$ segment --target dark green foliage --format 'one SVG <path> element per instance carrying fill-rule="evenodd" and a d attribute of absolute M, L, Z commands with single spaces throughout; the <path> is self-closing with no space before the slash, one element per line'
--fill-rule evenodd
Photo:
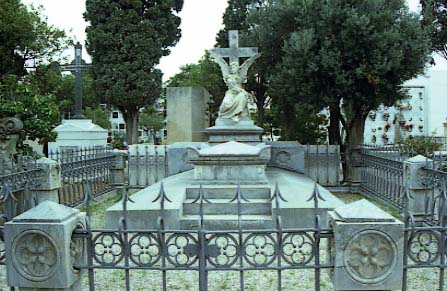
<path fill-rule="evenodd" d="M 416 136 L 417 137 L 406 138 L 399 146 L 403 152 L 407 153 L 411 153 L 411 156 L 422 155 L 427 157 L 432 158 L 435 151 L 439 151 L 442 147 L 442 143 L 436 141 L 436 139 L 432 137 Z"/>
<path fill-rule="evenodd" d="M 290 115 L 286 116 L 274 111 L 274 118 L 278 124 L 281 124 L 281 140 L 287 140 L 285 141 L 295 140 L 303 144 L 326 144 L 327 131 L 326 129 L 327 117 L 319 112 L 319 110 L 306 103 L 301 103 L 290 106 Z"/>
<path fill-rule="evenodd" d="M 84 114 L 85 117 L 92 120 L 93 123 L 105 129 L 110 129 L 110 121 L 109 119 L 110 115 L 110 111 L 104 109 L 100 107 L 96 107 L 90 108 L 92 107 L 86 107 Z"/>
<path fill-rule="evenodd" d="M 156 144 L 156 132 L 160 131 L 165 125 L 164 119 L 165 121 L 165 119 L 162 113 L 158 112 L 154 107 L 150 106 L 145 108 L 144 109 L 139 115 L 139 118 L 140 124 L 149 137 L 152 132 L 153 140 L 154 144 Z"/>
<path fill-rule="evenodd" d="M 431 34 L 432 40 L 432 50 L 438 53 L 447 59 L 447 1 L 443 0 L 420 0 L 423 10 L 423 25 L 428 28 Z"/>
<path fill-rule="evenodd" d="M 138 121 L 137 117 L 139 109 L 151 104 L 161 94 L 161 71 L 155 68 L 161 57 L 170 54 L 169 47 L 175 45 L 180 37 L 180 19 L 176 14 L 183 6 L 183 0 L 87 0 L 85 18 L 91 24 L 87 29 L 88 42 L 87 49 L 93 60 L 92 68 L 96 95 L 104 97 L 107 103 L 117 108 L 122 112 L 126 122 L 128 144 L 136 143 L 138 138 Z"/>
<path fill-rule="evenodd" d="M 31 140 L 38 139 L 40 144 L 44 144 L 47 142 L 54 141 L 56 137 L 56 133 L 51 131 L 59 121 L 59 111 L 56 105 L 54 95 L 49 94 L 41 95 L 34 86 L 26 83 L 16 82 L 14 78 L 10 78 L 0 83 L 0 118 L 16 116 L 22 120 L 24 125 L 24 129 L 20 136 L 18 147 L 19 149 L 23 148 L 23 142 L 27 137 Z"/>
<path fill-rule="evenodd" d="M 425 31 L 421 28 L 418 15 L 409 12 L 404 0 L 364 0 L 298 1 L 283 0 L 269 8 L 263 8 L 258 13 L 258 20 L 254 27 L 262 35 L 261 39 L 266 39 L 272 43 L 272 47 L 283 46 L 274 50 L 278 54 L 271 62 L 277 65 L 271 78 L 270 92 L 276 109 L 284 118 L 283 126 L 293 122 L 295 114 L 292 104 L 308 103 L 317 108 L 329 108 L 331 116 L 331 125 L 336 126 L 335 131 L 339 142 L 344 143 L 349 154 L 350 149 L 363 142 L 364 122 L 369 111 L 376 109 L 380 104 L 391 105 L 406 95 L 401 86 L 404 82 L 422 73 L 425 63 L 430 58 L 429 43 Z M 344 141 L 340 139 L 339 122 L 343 125 L 346 135 Z M 267 34 L 270 30 L 275 33 Z"/>
<path fill-rule="evenodd" d="M 37 66 L 41 63 L 48 62 L 64 48 L 70 43 L 66 37 L 64 31 L 48 25 L 46 19 L 42 17 L 40 9 L 28 8 L 17 0 L 0 0 L 0 76 L 4 77 L 9 74 L 12 74 L 20 77 L 26 74 L 25 65 L 27 61 L 34 61 L 30 65 Z"/>

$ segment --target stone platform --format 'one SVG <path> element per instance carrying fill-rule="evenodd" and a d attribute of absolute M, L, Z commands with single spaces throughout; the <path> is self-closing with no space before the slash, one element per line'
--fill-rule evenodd
<path fill-rule="evenodd" d="M 209 143 L 213 145 L 214 144 L 225 143 L 225 142 L 234 141 L 241 142 L 253 145 L 258 145 L 261 141 L 261 134 L 263 133 L 263 129 L 259 127 L 254 125 L 254 123 L 251 119 L 246 117 L 238 121 L 237 123 L 231 119 L 218 118 L 215 123 L 215 126 L 207 128 L 205 131 L 209 138 Z"/>
<path fill-rule="evenodd" d="M 266 171 L 267 183 L 260 185 L 241 185 L 241 192 L 251 203 L 242 203 L 242 228 L 247 229 L 264 229 L 274 227 L 273 215 L 276 211 L 275 204 L 270 201 L 277 182 L 282 195 L 288 202 L 280 201 L 280 211 L 284 228 L 293 228 L 312 227 L 314 223 L 314 214 L 313 201 L 307 201 L 313 192 L 315 184 L 312 180 L 301 174 L 278 168 L 269 167 Z M 167 196 L 172 202 L 165 202 L 165 225 L 167 229 L 196 229 L 198 224 L 198 202 L 192 203 L 197 198 L 199 185 L 193 183 L 194 179 L 194 170 L 179 174 L 163 179 L 164 190 Z M 212 204 L 204 203 L 205 227 L 209 229 L 235 229 L 237 225 L 237 203 L 229 201 L 236 195 L 237 186 L 233 184 L 225 185 L 203 185 L 205 198 L 209 199 Z M 160 213 L 160 201 L 153 202 L 160 192 L 161 183 L 157 183 L 138 192 L 131 197 L 134 202 L 128 202 L 128 227 L 135 229 L 157 229 L 157 219 Z M 325 201 L 319 201 L 319 206 L 322 222 L 326 222 L 327 212 L 345 204 L 320 185 L 318 190 Z M 106 228 L 116 228 L 122 215 L 122 204 L 119 202 L 106 210 Z"/>

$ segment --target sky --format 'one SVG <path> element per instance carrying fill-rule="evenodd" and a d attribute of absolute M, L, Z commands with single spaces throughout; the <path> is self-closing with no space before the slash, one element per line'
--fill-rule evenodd
<path fill-rule="evenodd" d="M 182 31 L 182 36 L 178 44 L 172 48 L 170 55 L 162 58 L 158 67 L 163 71 L 165 81 L 180 71 L 181 66 L 191 63 L 196 63 L 204 54 L 205 50 L 212 48 L 215 43 L 215 38 L 217 33 L 222 27 L 222 17 L 227 5 L 227 0 L 184 0 L 184 6 L 179 15 L 182 19 L 181 29 Z M 82 45 L 86 39 L 85 28 L 87 25 L 82 16 L 85 11 L 85 0 L 22 0 L 23 3 L 35 5 L 42 5 L 44 10 L 44 15 L 48 17 L 48 23 L 66 31 L 75 41 L 80 41 Z M 433 69 L 447 69 L 447 62 L 437 55 L 434 60 L 438 63 Z M 419 0 L 407 0 L 409 6 L 411 10 L 417 11 Z M 74 58 L 73 48 L 66 52 L 67 57 Z M 84 49 L 84 59 L 89 62 L 91 60 Z"/>

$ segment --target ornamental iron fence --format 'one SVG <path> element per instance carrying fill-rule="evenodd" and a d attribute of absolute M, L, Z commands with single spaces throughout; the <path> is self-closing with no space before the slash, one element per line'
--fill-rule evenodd
<path fill-rule="evenodd" d="M 164 225 L 165 215 L 165 205 L 171 201 L 161 185 L 159 195 L 152 203 L 160 203 L 160 214 L 157 229 L 149 230 L 127 229 L 128 204 L 133 202 L 123 187 L 121 198 L 123 210 L 120 229 L 92 229 L 89 223 L 91 197 L 87 197 L 87 228 L 75 230 L 73 238 L 86 241 L 87 259 L 83 264 L 78 264 L 74 268 L 88 270 L 89 291 L 95 291 L 95 270 L 103 269 L 112 270 L 123 270 L 124 276 L 125 290 L 131 290 L 130 272 L 137 270 L 150 270 L 160 272 L 161 282 L 158 290 L 169 290 L 167 275 L 168 271 L 192 271 L 198 273 L 198 286 L 200 291 L 208 291 L 212 283 L 208 279 L 210 273 L 221 271 L 232 271 L 239 274 L 239 290 L 247 290 L 245 283 L 245 275 L 247 271 L 271 270 L 276 273 L 277 290 L 283 290 L 282 273 L 287 270 L 300 269 L 312 270 L 314 274 L 314 290 L 322 290 L 321 282 L 321 271 L 334 266 L 321 258 L 320 252 L 324 250 L 322 240 L 334 237 L 332 231 L 321 224 L 318 205 L 322 198 L 316 188 L 309 200 L 314 200 L 314 225 L 308 228 L 292 229 L 283 229 L 280 214 L 275 213 L 276 228 L 272 229 L 247 230 L 242 228 L 242 216 L 244 204 L 249 201 L 238 188 L 231 202 L 237 203 L 238 215 L 237 229 L 229 230 L 213 230 L 204 228 L 204 204 L 210 203 L 201 187 L 195 201 L 199 206 L 198 230 L 167 230 Z M 277 186 L 271 199 L 279 209 L 280 200 L 284 200 Z"/>
<path fill-rule="evenodd" d="M 87 188 L 93 197 L 98 197 L 114 189 L 116 185 L 112 184 L 111 174 L 111 170 L 114 164 L 116 157 L 111 149 L 102 147 L 83 148 L 73 147 L 66 147 L 59 150 L 50 152 L 48 156 L 51 159 L 59 162 L 61 167 L 61 186 L 59 190 L 59 203 L 72 207 L 82 204 L 86 198 Z"/>
<path fill-rule="evenodd" d="M 320 185 L 327 186 L 339 186 L 343 177 L 341 165 L 341 154 L 339 145 L 331 145 L 327 144 L 325 145 L 307 145 L 305 151 L 305 175 L 309 177 Z"/>
<path fill-rule="evenodd" d="M 168 175 L 167 150 L 167 146 L 135 145 L 128 150 L 127 166 L 128 168 L 128 180 L 130 188 L 144 188 L 153 184 L 159 181 Z"/>
<path fill-rule="evenodd" d="M 36 158 L 18 155 L 14 157 L 7 155 L 2 155 L 0 161 L 0 222 L 2 217 L 6 219 L 9 219 L 31 208 L 35 205 L 35 189 L 42 181 L 45 174 L 42 169 L 38 166 Z"/>
<path fill-rule="evenodd" d="M 388 152 L 376 151 L 371 151 L 366 148 L 361 148 L 361 176 L 360 191 L 364 194 L 373 198 L 378 198 L 384 202 L 389 204 L 399 209 L 403 209 L 402 193 L 405 191 L 405 185 L 403 171 L 403 162 L 404 158 L 392 151 Z"/>

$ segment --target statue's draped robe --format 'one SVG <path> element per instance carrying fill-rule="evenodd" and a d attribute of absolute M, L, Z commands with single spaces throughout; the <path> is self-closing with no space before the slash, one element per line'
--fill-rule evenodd
<path fill-rule="evenodd" d="M 241 77 L 237 74 L 231 74 L 225 77 L 225 81 L 229 88 L 225 94 L 225 96 L 219 110 L 219 118 L 229 118 L 236 119 L 248 116 L 248 109 L 247 105 L 248 101 L 248 93 L 241 86 Z"/>

